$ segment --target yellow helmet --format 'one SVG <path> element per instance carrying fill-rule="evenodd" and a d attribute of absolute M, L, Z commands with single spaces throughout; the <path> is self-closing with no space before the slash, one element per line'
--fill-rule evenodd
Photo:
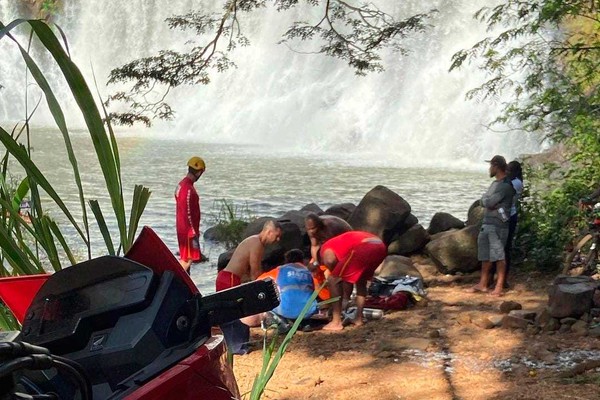
<path fill-rule="evenodd" d="M 196 170 L 204 170 L 206 169 L 204 160 L 199 157 L 195 156 L 191 158 L 190 158 L 187 165 L 192 168 Z"/>

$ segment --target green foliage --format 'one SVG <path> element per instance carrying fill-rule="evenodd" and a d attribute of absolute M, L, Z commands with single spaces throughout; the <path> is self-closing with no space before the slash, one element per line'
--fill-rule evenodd
<path fill-rule="evenodd" d="M 157 55 L 135 60 L 113 70 L 110 75 L 109 83 L 132 82 L 131 90 L 114 93 L 107 102 L 124 102 L 130 109 L 124 113 L 111 113 L 110 118 L 117 123 L 129 125 L 139 122 L 150 125 L 154 118 L 171 119 L 175 113 L 164 100 L 170 89 L 182 85 L 208 84 L 210 80 L 209 71 L 223 71 L 235 66 L 229 54 L 238 47 L 250 45 L 250 41 L 242 32 L 243 16 L 265 7 L 270 3 L 277 11 L 283 12 L 298 6 L 301 0 L 221 0 L 223 13 L 206 13 L 201 10 L 167 18 L 169 28 L 192 32 L 188 41 L 189 50 L 182 52 L 167 50 L 160 51 Z M 359 5 L 341 0 L 304 0 L 308 5 L 321 10 L 321 16 L 309 22 L 295 22 L 284 34 L 281 42 L 288 44 L 295 41 L 318 41 L 319 47 L 313 52 L 323 54 L 343 60 L 360 75 L 384 70 L 379 52 L 384 48 L 391 48 L 403 55 L 407 52 L 400 41 L 412 33 L 424 31 L 427 27 L 426 22 L 434 10 L 401 20 L 397 20 L 371 3 Z M 148 102 L 145 97 L 163 87 L 163 96 L 158 101 Z"/>
<path fill-rule="evenodd" d="M 43 273 L 50 267 L 55 270 L 61 269 L 66 258 L 71 265 L 77 261 L 65 238 L 61 227 L 45 211 L 44 200 L 40 195 L 40 188 L 58 208 L 68 222 L 68 226 L 77 232 L 88 257 L 92 257 L 87 205 L 93 212 L 109 253 L 116 254 L 127 251 L 133 243 L 140 219 L 150 196 L 149 189 L 135 185 L 129 219 L 125 211 L 118 147 L 110 123 L 105 126 L 98 108 L 88 86 L 81 73 L 48 24 L 39 20 L 15 20 L 5 27 L 0 21 L 0 40 L 6 38 L 12 40 L 19 49 L 28 71 L 42 91 L 49 109 L 64 142 L 78 193 L 82 216 L 81 220 L 76 219 L 57 191 L 45 177 L 42 167 L 31 159 L 29 147 L 20 143 L 20 136 L 25 131 L 30 135 L 29 116 L 21 130 L 13 129 L 11 133 L 0 127 L 0 140 L 6 151 L 1 163 L 2 171 L 0 198 L 0 209 L 7 218 L 0 219 L 1 276 Z M 31 30 L 31 37 L 37 39 L 59 67 L 78 105 L 89 132 L 104 179 L 119 233 L 119 249 L 115 251 L 114 240 L 111 236 L 99 203 L 95 200 L 85 198 L 75 150 L 72 145 L 64 113 L 44 74 L 27 50 L 9 33 L 19 25 L 28 26 Z M 10 175 L 9 156 L 19 163 L 27 176 L 13 191 L 6 183 L 6 177 Z M 29 188 L 31 194 L 32 210 L 28 222 L 19 214 L 18 205 Z M 10 326 L 10 319 L 5 319 Z"/>
<path fill-rule="evenodd" d="M 460 51 L 454 55 L 451 69 L 458 68 L 466 62 L 477 62 L 488 75 L 488 80 L 468 93 L 468 97 L 478 99 L 495 99 L 502 94 L 510 99 L 504 103 L 503 112 L 492 122 L 506 125 L 517 130 L 540 133 L 552 143 L 559 143 L 564 146 L 569 164 L 567 168 L 549 165 L 536 171 L 529 169 L 525 179 L 527 188 L 520 217 L 517 241 L 528 261 L 542 268 L 559 268 L 563 250 L 574 237 L 584 220 L 577 210 L 577 200 L 591 193 L 600 183 L 600 75 L 598 71 L 600 56 L 599 14 L 596 2 L 580 0 L 569 1 L 539 0 L 508 0 L 492 8 L 481 8 L 475 17 L 486 23 L 493 34 L 477 43 L 472 48 Z"/>
<path fill-rule="evenodd" d="M 247 206 L 241 207 L 236 206 L 232 202 L 225 199 L 215 200 L 215 207 L 218 208 L 217 221 L 215 228 L 215 236 L 217 240 L 223 243 L 228 250 L 234 248 L 242 241 L 242 235 L 249 222 L 254 218 Z"/>

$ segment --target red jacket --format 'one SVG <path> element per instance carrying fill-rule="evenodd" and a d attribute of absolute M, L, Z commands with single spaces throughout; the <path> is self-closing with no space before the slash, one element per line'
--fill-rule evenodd
<path fill-rule="evenodd" d="M 194 187 L 194 183 L 187 175 L 178 185 L 175 192 L 176 208 L 176 228 L 178 236 L 186 236 L 189 238 L 199 235 L 199 228 L 201 215 L 200 208 L 200 199 Z"/>

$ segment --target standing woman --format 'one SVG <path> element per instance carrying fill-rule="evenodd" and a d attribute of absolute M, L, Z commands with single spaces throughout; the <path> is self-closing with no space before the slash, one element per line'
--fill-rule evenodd
<path fill-rule="evenodd" d="M 506 274 L 505 286 L 508 286 L 508 278 L 511 265 L 511 252 L 512 244 L 518 221 L 518 201 L 520 200 L 523 190 L 523 184 L 522 165 L 517 161 L 510 161 L 507 166 L 507 177 L 510 181 L 515 191 L 510 212 L 508 237 L 505 248 Z"/>

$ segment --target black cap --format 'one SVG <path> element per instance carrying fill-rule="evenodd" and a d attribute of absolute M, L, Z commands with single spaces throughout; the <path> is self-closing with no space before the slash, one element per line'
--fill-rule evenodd
<path fill-rule="evenodd" d="M 507 163 L 504 157 L 500 155 L 494 155 L 491 160 L 485 160 L 485 161 L 490 163 L 490 164 L 498 167 L 502 170 L 505 171 L 507 166 Z"/>

